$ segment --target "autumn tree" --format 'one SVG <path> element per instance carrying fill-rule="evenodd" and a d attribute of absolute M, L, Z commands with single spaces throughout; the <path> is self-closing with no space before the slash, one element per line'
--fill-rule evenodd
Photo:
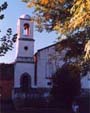
<path fill-rule="evenodd" d="M 61 33 L 67 33 L 79 28 L 82 27 L 90 26 L 90 0 L 56 0 L 58 1 L 54 0 L 22 0 L 27 3 L 28 7 L 34 7 L 35 9 L 35 15 L 34 19 L 37 23 L 39 30 L 46 29 L 48 31 L 49 31 L 55 30 Z"/>
<path fill-rule="evenodd" d="M 34 7 L 35 10 L 34 17 L 32 17 L 32 21 L 33 19 L 37 24 L 36 26 L 38 31 L 43 32 L 41 31 L 45 30 L 48 32 L 55 31 L 58 33 L 66 35 L 67 39 L 60 41 L 60 45 L 59 42 L 56 46 L 57 51 L 59 51 L 63 50 L 68 47 L 70 48 L 70 49 L 65 56 L 64 59 L 67 62 L 64 64 L 70 65 L 74 65 L 72 64 L 79 66 L 80 70 L 80 74 L 85 75 L 86 75 L 87 72 L 90 71 L 90 49 L 89 50 L 90 46 L 90 0 L 23 0 L 21 1 L 26 2 L 28 7 Z M 61 85 L 62 85 L 64 79 L 58 78 L 61 77 L 62 77 L 62 75 L 68 79 L 71 79 L 67 77 L 72 76 L 74 77 L 72 73 L 69 72 L 68 65 L 66 70 L 65 66 L 62 66 L 60 70 L 55 73 L 56 81 L 58 81 L 57 86 L 58 84 L 59 86 L 55 91 L 55 89 L 53 85 L 54 92 L 59 92 L 59 90 L 64 89 L 62 88 L 60 86 Z M 75 59 L 77 58 L 74 63 L 71 61 L 73 57 Z M 65 94 L 65 90 L 61 91 L 61 92 Z M 58 99 L 56 96 L 57 94 L 53 95 Z M 73 71 L 72 67 L 71 66 L 71 71 Z M 55 81 L 53 81 L 53 82 L 55 86 Z M 78 77 L 76 78 L 80 77 L 78 73 Z M 61 37 L 60 35 L 59 40 Z M 60 82 L 61 81 L 61 84 L 59 84 Z M 75 90 L 78 90 L 78 86 L 77 89 Z M 75 82 L 74 86 L 76 84 Z M 60 88 L 62 89 L 58 89 L 58 88 Z M 65 102 L 67 100 L 66 98 Z M 57 80 L 61 80 L 59 81 Z M 73 100 L 72 98 L 71 100 Z M 59 98 L 59 95 L 58 96 Z M 66 96 L 67 98 L 67 95 Z"/>
<path fill-rule="evenodd" d="M 8 51 L 8 50 L 12 50 L 13 46 L 13 44 L 16 40 L 17 34 L 12 35 L 12 29 L 10 28 L 9 27 L 5 35 L 1 37 L 0 38 L 0 56 L 4 56 Z M 4 14 L 2 13 L 5 9 L 6 11 L 7 6 L 8 6 L 7 2 L 4 2 L 4 3 L 0 5 L 0 20 L 4 19 Z M 0 31 L 1 33 L 1 29 Z"/>
<path fill-rule="evenodd" d="M 35 14 L 34 17 L 31 18 L 37 23 L 36 28 L 37 26 L 38 31 L 40 31 L 40 32 L 44 30 L 44 29 L 49 32 L 51 31 L 55 31 L 61 34 L 70 35 L 71 35 L 76 29 L 78 33 L 78 30 L 83 28 L 84 29 L 88 29 L 86 28 L 90 26 L 90 0 L 23 0 L 21 1 L 26 2 L 28 7 L 34 7 L 35 11 L 34 10 Z M 90 39 L 90 38 L 88 39 L 89 41 Z"/>

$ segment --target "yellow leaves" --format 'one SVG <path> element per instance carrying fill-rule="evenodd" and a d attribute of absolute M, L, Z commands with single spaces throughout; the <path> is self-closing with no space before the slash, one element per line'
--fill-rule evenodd
<path fill-rule="evenodd" d="M 61 4 L 65 2 L 65 0 L 40 0 L 40 3 L 43 5 L 47 5 L 49 3 L 50 4 L 52 4 L 56 2 L 62 3 Z"/>
<path fill-rule="evenodd" d="M 40 2 L 43 6 L 44 5 L 48 4 L 49 0 L 40 0 Z"/>
<path fill-rule="evenodd" d="M 90 0 L 75 0 L 75 1 L 72 8 L 71 7 L 70 11 L 72 15 L 70 18 L 71 19 L 64 20 L 66 21 L 62 24 L 60 24 L 61 19 L 59 22 L 58 20 L 58 23 L 54 26 L 54 30 L 55 30 L 59 32 L 65 33 L 69 31 L 71 31 L 77 28 L 82 27 L 89 25 L 90 25 Z M 53 0 L 52 1 L 50 0 L 41 0 L 41 2 L 44 6 L 45 3 L 45 5 L 49 3 L 52 3 L 49 5 L 53 7 L 52 8 L 58 7 L 57 6 L 57 4 L 55 7 L 55 3 L 57 2 L 63 4 L 61 3 L 65 3 L 65 0 L 57 0 L 57 1 Z"/>
<path fill-rule="evenodd" d="M 47 5 L 49 3 L 49 0 L 32 0 L 30 1 L 27 4 L 28 7 L 32 7 L 38 4 L 38 5 L 41 4 L 41 5 Z M 38 4 L 39 3 L 39 4 Z"/>
<path fill-rule="evenodd" d="M 64 0 L 58 0 L 59 2 L 60 3 L 62 4 L 66 1 Z"/>
<path fill-rule="evenodd" d="M 53 16 L 56 21 L 53 21 L 53 23 L 51 23 L 53 27 L 53 29 L 59 32 L 65 33 L 69 31 L 71 32 L 71 31 L 75 30 L 75 29 L 80 27 L 84 27 L 88 25 L 90 25 L 90 0 L 73 0 L 73 2 L 71 2 L 67 0 L 27 0 L 28 2 L 28 7 L 32 7 L 34 6 L 36 12 L 38 13 L 39 11 L 43 13 L 41 14 L 44 14 L 41 19 L 37 19 L 37 23 L 41 25 L 42 22 L 43 24 L 43 20 L 41 23 L 41 20 L 45 19 L 46 22 L 48 22 L 53 19 Z M 72 5 L 72 8 L 69 7 L 65 9 L 63 9 L 63 6 L 67 5 L 67 3 L 71 3 L 69 4 Z M 66 14 L 66 16 L 62 16 L 64 15 Z M 39 13 L 38 15 L 40 15 Z"/>
<path fill-rule="evenodd" d="M 86 6 L 89 11 L 90 11 L 90 0 L 85 0 L 87 1 Z"/>
<path fill-rule="evenodd" d="M 76 0 L 72 8 L 71 9 L 72 16 L 69 22 L 69 30 L 70 28 L 74 29 L 78 27 L 82 27 L 83 25 L 83 27 L 89 25 L 90 25 L 90 0 Z"/>
<path fill-rule="evenodd" d="M 36 2 L 35 0 L 32 0 L 28 2 L 27 5 L 29 8 L 30 8 L 34 6 L 35 6 Z"/>
<path fill-rule="evenodd" d="M 69 30 L 72 29 L 72 30 L 78 28 L 79 27 L 90 26 L 90 14 L 85 13 L 82 15 L 75 15 L 74 18 L 72 18 L 69 24 L 68 28 Z"/>
<path fill-rule="evenodd" d="M 32 2 L 30 2 L 26 5 L 30 8 L 34 6 L 34 3 Z"/>
<path fill-rule="evenodd" d="M 54 30 L 55 30 L 60 33 L 65 34 L 67 33 L 65 32 L 69 33 L 67 32 L 68 30 L 68 26 L 69 26 L 67 21 L 65 24 L 61 24 L 59 21 L 59 24 L 58 22 L 54 28 Z"/>
<path fill-rule="evenodd" d="M 54 30 L 59 31 L 60 27 L 61 26 L 57 25 L 54 27 Z"/>
<path fill-rule="evenodd" d="M 82 13 L 88 11 L 90 11 L 90 0 L 88 3 L 87 0 L 81 1 L 83 0 L 76 0 L 76 2 L 73 6 L 70 11 L 72 15 L 73 14 L 74 15 Z"/>

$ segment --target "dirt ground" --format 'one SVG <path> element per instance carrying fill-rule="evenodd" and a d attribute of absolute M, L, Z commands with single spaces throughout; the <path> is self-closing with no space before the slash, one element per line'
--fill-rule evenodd
<path fill-rule="evenodd" d="M 49 107 L 45 108 L 34 108 L 30 107 L 26 108 L 20 108 L 16 110 L 13 104 L 9 103 L 4 103 L 0 104 L 0 113 L 72 113 L 72 112 L 64 110 L 65 109 L 57 108 L 47 108 Z"/>

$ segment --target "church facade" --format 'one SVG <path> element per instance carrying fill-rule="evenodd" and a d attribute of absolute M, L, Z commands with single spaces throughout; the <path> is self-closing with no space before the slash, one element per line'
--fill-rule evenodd
<path fill-rule="evenodd" d="M 35 95 L 39 97 L 40 96 L 48 96 L 50 90 L 52 86 L 51 80 L 51 76 L 56 69 L 55 63 L 54 61 L 52 65 L 52 61 L 51 63 L 49 56 L 55 53 L 55 46 L 53 45 L 50 46 L 42 49 L 40 50 L 34 55 L 34 45 L 33 28 L 33 21 L 31 20 L 29 15 L 23 15 L 18 19 L 17 26 L 17 32 L 18 36 L 17 41 L 17 48 L 18 52 L 17 53 L 17 57 L 14 66 L 14 78 L 13 82 L 12 97 L 14 99 L 18 97 L 19 95 L 22 98 L 24 98 L 26 93 L 28 93 L 28 97 L 30 98 Z"/>
<path fill-rule="evenodd" d="M 49 46 L 42 49 L 38 50 L 36 54 L 34 54 L 34 40 L 35 42 L 33 35 L 33 21 L 32 21 L 30 16 L 28 15 L 23 15 L 18 19 L 17 26 L 17 35 L 18 33 L 17 42 L 17 57 L 14 63 L 12 64 L 0 64 L 0 92 L 1 94 L 0 99 L 2 96 L 5 100 L 5 97 L 11 97 L 13 100 L 19 98 L 25 98 L 26 95 L 29 98 L 40 96 L 42 96 L 47 97 L 52 86 L 52 76 L 56 70 L 60 67 L 65 63 L 63 59 L 65 55 L 70 48 L 66 48 L 61 51 L 62 52 L 58 52 L 57 53 L 55 44 Z M 6 74 L 3 75 L 3 71 L 4 72 L 6 72 Z M 6 75 L 5 78 L 4 75 L 5 75 Z M 8 76 L 7 79 L 6 76 L 7 76 Z M 8 91 L 5 90 L 8 89 Z M 4 77 L 3 79 L 2 76 Z M 3 66 L 3 70 L 2 68 Z"/>

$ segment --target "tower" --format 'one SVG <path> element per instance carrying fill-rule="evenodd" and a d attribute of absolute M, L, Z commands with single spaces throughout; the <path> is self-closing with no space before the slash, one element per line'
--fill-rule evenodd
<path fill-rule="evenodd" d="M 34 56 L 33 58 L 34 54 L 34 46 L 33 31 L 33 21 L 32 21 L 30 16 L 28 15 L 23 15 L 18 19 L 17 26 L 18 44 L 17 48 L 18 52 L 17 53 L 17 57 L 15 65 L 14 76 L 14 88 L 17 89 L 23 88 L 24 89 L 29 89 L 33 87 L 34 87 Z"/>

